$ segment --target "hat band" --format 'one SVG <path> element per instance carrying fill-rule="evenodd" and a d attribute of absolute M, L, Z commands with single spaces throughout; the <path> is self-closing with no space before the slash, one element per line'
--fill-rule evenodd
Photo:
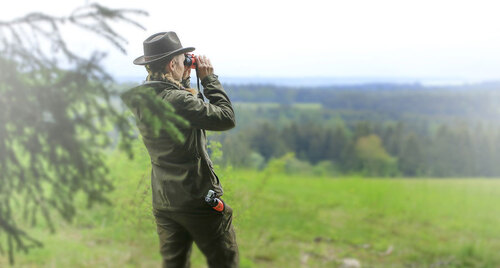
<path fill-rule="evenodd" d="M 147 60 L 151 60 L 168 54 L 170 53 L 168 52 L 164 53 L 148 56 L 144 56 L 144 58 L 147 62 Z"/>

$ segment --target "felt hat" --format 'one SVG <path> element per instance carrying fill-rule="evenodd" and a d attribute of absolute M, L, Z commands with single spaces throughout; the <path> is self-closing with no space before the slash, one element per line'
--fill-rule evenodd
<path fill-rule="evenodd" d="M 169 31 L 171 32 L 162 32 L 154 34 L 147 38 L 143 43 L 144 51 L 144 55 L 137 58 L 133 61 L 134 64 L 139 65 L 143 65 L 150 64 L 157 61 L 164 59 L 170 56 L 173 56 L 184 53 L 193 51 L 196 49 L 193 47 L 188 47 L 184 48 L 175 32 Z"/>

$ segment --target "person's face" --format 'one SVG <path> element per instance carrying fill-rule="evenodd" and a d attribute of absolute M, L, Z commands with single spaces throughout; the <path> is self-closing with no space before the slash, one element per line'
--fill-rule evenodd
<path fill-rule="evenodd" d="M 184 54 L 181 54 L 174 57 L 171 62 L 170 65 L 172 76 L 176 81 L 182 81 L 183 74 L 185 70 L 184 61 L 185 57 Z"/>

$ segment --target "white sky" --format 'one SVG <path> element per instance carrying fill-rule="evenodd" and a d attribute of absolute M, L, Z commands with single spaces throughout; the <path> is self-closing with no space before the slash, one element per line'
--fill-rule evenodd
<path fill-rule="evenodd" d="M 500 79 L 500 1 L 486 0 L 461 1 L 457 0 L 366 0 L 320 1 L 316 0 L 288 1 L 257 0 L 247 1 L 226 0 L 156 1 L 151 0 L 133 1 L 103 0 L 100 4 L 118 8 L 140 8 L 150 12 L 150 17 L 136 17 L 147 28 L 146 32 L 123 25 L 118 27 L 129 42 L 127 56 L 113 51 L 104 62 L 112 74 L 124 76 L 141 76 L 145 72 L 143 68 L 132 64 L 133 59 L 142 55 L 142 41 L 150 35 L 160 31 L 176 31 L 183 45 L 197 47 L 196 53 L 204 54 L 211 58 L 217 74 L 228 76 L 296 76 L 307 77 L 316 76 L 351 77 L 355 76 L 372 77 L 434 77 L 474 79 Z M 35 1 L 18 0 L 3 6 L 0 12 L 1 20 L 7 20 L 32 11 L 39 11 L 51 14 L 66 14 L 75 7 L 86 2 L 79 0 L 57 1 L 53 0 Z M 80 45 L 74 45 L 85 49 L 107 49 L 99 43 L 76 34 L 70 34 Z"/>

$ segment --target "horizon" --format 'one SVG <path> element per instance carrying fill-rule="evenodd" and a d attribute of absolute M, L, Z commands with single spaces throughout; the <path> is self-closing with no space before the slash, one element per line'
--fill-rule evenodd
<path fill-rule="evenodd" d="M 455 87 L 488 84 L 500 84 L 500 79 L 492 79 L 488 80 L 476 79 L 468 79 L 457 77 L 375 77 L 353 76 L 308 76 L 287 77 L 281 76 L 229 76 L 219 75 L 219 79 L 223 84 L 246 85 L 250 84 L 259 85 L 268 85 L 292 87 L 316 87 L 339 86 L 374 85 L 381 85 L 385 84 L 394 85 L 417 85 L 423 87 Z M 146 75 L 141 76 L 114 76 L 115 81 L 119 83 L 140 83 L 144 81 Z M 191 78 L 192 83 L 196 80 L 196 75 L 192 73 Z"/>

